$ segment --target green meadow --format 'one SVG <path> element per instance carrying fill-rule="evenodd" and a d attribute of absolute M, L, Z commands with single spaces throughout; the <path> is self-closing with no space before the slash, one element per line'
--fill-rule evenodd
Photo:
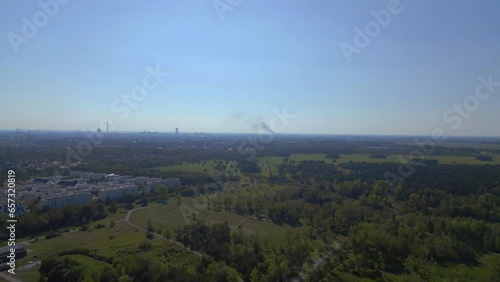
<path fill-rule="evenodd" d="M 144 231 L 139 230 L 123 222 L 116 222 L 114 227 L 95 228 L 95 223 L 91 224 L 89 231 L 81 231 L 78 229 L 74 229 L 57 237 L 50 239 L 46 239 L 42 236 L 29 243 L 28 250 L 28 255 L 24 258 L 18 260 L 18 267 L 24 266 L 31 261 L 35 261 L 42 260 L 52 255 L 78 248 L 83 248 L 94 250 L 101 255 L 108 257 L 118 257 L 123 254 L 139 252 L 138 248 L 140 243 L 147 239 Z M 154 247 L 146 254 L 167 264 L 171 264 L 173 261 L 177 265 L 188 265 L 199 258 L 180 247 L 165 240 L 155 238 L 152 241 Z M 68 257 L 92 269 L 99 269 L 106 266 L 107 263 L 82 255 L 68 255 Z M 38 271 L 40 266 L 36 266 L 28 270 L 20 270 L 16 272 L 16 277 L 22 281 L 38 281 L 39 276 Z M 169 255 L 168 258 L 164 255 L 167 251 Z"/>
<path fill-rule="evenodd" d="M 161 230 L 163 235 L 168 230 L 171 232 L 178 228 L 182 228 L 185 224 L 190 224 L 195 220 L 201 220 L 210 223 L 222 223 L 227 222 L 230 227 L 234 230 L 239 226 L 246 234 L 253 234 L 269 238 L 277 237 L 281 235 L 285 235 L 290 232 L 297 233 L 304 231 L 300 228 L 293 228 L 288 226 L 275 224 L 269 221 L 263 220 L 258 220 L 250 217 L 224 211 L 214 211 L 205 206 L 203 201 L 196 204 L 197 198 L 183 198 L 183 203 L 179 205 L 172 203 L 166 205 L 156 206 L 150 208 L 134 211 L 131 216 L 130 221 L 134 224 L 144 228 L 148 228 L 148 222 L 150 222 L 156 232 Z"/>

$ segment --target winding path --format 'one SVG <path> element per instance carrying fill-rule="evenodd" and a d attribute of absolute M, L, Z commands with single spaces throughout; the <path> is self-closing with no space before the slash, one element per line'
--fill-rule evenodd
<path fill-rule="evenodd" d="M 243 222 L 250 217 L 245 217 L 245 218 L 241 220 L 237 226 L 236 225 L 235 229 L 238 229 Z"/>
<path fill-rule="evenodd" d="M 132 213 L 133 212 L 137 210 L 151 208 L 151 207 L 160 206 L 160 204 L 157 204 L 145 207 L 141 207 L 130 210 L 129 210 L 125 219 L 117 221 L 118 222 L 124 222 L 131 226 L 146 232 L 150 232 L 146 229 L 141 227 L 134 224 L 130 222 L 130 217 Z M 179 242 L 169 239 L 165 238 L 163 235 L 156 233 L 152 233 L 158 238 L 163 239 L 169 242 L 177 245 L 194 254 L 200 257 L 203 255 L 189 248 L 190 247 L 185 246 Z"/>

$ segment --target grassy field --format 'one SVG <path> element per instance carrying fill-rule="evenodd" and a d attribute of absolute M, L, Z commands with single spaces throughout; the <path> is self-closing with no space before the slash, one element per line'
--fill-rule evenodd
<path fill-rule="evenodd" d="M 380 163 L 384 163 L 391 162 L 400 163 L 399 159 L 398 158 L 399 155 L 389 155 L 384 159 L 374 158 L 370 158 L 370 154 L 341 154 L 339 159 L 335 160 L 337 164 L 343 163 L 354 162 L 361 162 Z M 405 156 L 403 156 L 407 159 L 409 157 Z"/>
<path fill-rule="evenodd" d="M 173 203 L 165 205 L 134 211 L 129 221 L 146 229 L 149 220 L 155 230 L 161 229 L 163 234 L 167 229 L 171 231 L 193 222 L 193 213 L 194 219 L 206 221 L 208 223 L 220 223 L 227 222 L 230 227 L 234 229 L 240 224 L 243 231 L 248 234 L 257 234 L 261 236 L 270 238 L 285 235 L 289 232 L 296 233 L 304 231 L 300 228 L 294 228 L 287 226 L 278 225 L 268 221 L 262 221 L 254 219 L 248 217 L 225 211 L 213 211 L 200 205 L 198 206 L 193 202 L 193 198 L 184 198 L 182 205 L 178 206 Z"/>
<path fill-rule="evenodd" d="M 424 157 L 427 159 L 437 160 L 441 164 L 447 164 L 451 165 L 456 164 L 483 165 L 491 164 L 492 165 L 500 164 L 500 156 L 493 156 L 493 161 L 483 161 L 477 160 L 472 156 L 451 156 L 433 155 Z M 384 163 L 389 162 L 402 163 L 399 159 L 399 155 L 392 154 L 383 159 L 370 158 L 370 155 L 366 154 L 342 154 L 339 159 L 336 160 L 336 163 L 341 164 L 339 163 L 357 162 Z M 408 160 L 410 156 L 406 155 L 402 155 L 404 160 Z"/>
<path fill-rule="evenodd" d="M 500 144 L 477 143 L 473 143 L 455 142 L 440 142 L 435 144 L 436 146 L 440 147 L 461 148 L 485 149 L 487 149 L 500 150 Z M 395 144 L 402 144 L 410 146 L 415 146 L 415 143 L 410 143 L 406 142 L 400 143 L 402 142 L 399 142 Z"/>
<path fill-rule="evenodd" d="M 67 258 L 80 264 L 86 266 L 84 267 L 92 271 L 99 271 L 99 272 L 105 269 L 111 265 L 105 262 L 97 260 L 91 257 L 89 257 L 84 255 L 77 254 L 73 255 L 66 255 L 61 258 Z"/>
<path fill-rule="evenodd" d="M 276 156 L 268 156 L 264 157 L 259 157 L 255 159 L 264 164 L 265 164 L 277 166 L 281 165 L 283 163 L 284 157 Z"/>
<path fill-rule="evenodd" d="M 467 266 L 463 265 L 453 266 L 445 267 L 447 266 L 439 266 L 436 273 L 434 277 L 436 279 L 433 281 L 449 281 L 451 277 L 461 276 L 470 281 L 490 281 L 489 278 L 490 269 L 494 266 L 495 263 L 498 264 L 500 260 L 500 255 L 496 254 L 488 254 L 482 256 L 480 260 L 481 265 L 473 266 Z"/>
<path fill-rule="evenodd" d="M 297 163 L 303 161 L 324 161 L 327 163 L 332 163 L 332 160 L 327 158 L 326 159 L 326 154 L 291 154 L 289 158 L 289 162 L 294 161 Z"/>
<path fill-rule="evenodd" d="M 396 154 L 388 154 L 384 159 L 376 158 L 371 158 L 369 154 L 341 154 L 339 159 L 335 160 L 335 162 L 330 159 L 326 158 L 326 154 L 291 154 L 289 158 L 289 162 L 293 161 L 297 164 L 303 161 L 323 161 L 326 163 L 333 163 L 338 164 L 352 162 L 385 163 L 391 162 L 396 163 L 401 163 L 400 155 Z M 216 166 L 219 160 L 212 160 L 193 163 L 182 163 L 184 164 L 156 168 L 160 171 L 174 174 L 180 171 L 184 172 L 217 174 Z M 482 161 L 478 160 L 473 156 L 449 156 L 439 155 L 425 156 L 426 159 L 438 160 L 439 164 L 454 165 L 459 165 L 463 164 L 470 165 L 488 165 L 486 164 L 496 165 L 500 164 L 500 155 L 494 155 L 483 153 L 485 155 L 489 155 L 493 157 L 493 161 Z M 276 156 L 268 156 L 264 157 L 260 157 L 256 159 L 258 164 L 261 168 L 261 175 L 268 178 L 272 175 L 278 175 L 278 168 L 284 162 L 284 157 Z M 228 171 L 230 170 L 234 173 L 238 173 L 237 162 L 232 161 L 230 162 L 224 162 Z M 402 155 L 403 161 L 407 160 L 412 156 L 406 155 Z M 240 175 L 244 181 L 246 179 L 244 175 Z"/>
<path fill-rule="evenodd" d="M 144 231 L 137 230 L 123 222 L 117 222 L 113 228 L 107 227 L 99 229 L 92 228 L 96 224 L 91 224 L 91 230 L 90 231 L 73 231 L 68 233 L 64 233 L 58 237 L 50 239 L 39 238 L 32 242 L 29 242 L 28 251 L 28 255 L 24 258 L 18 260 L 18 265 L 22 266 L 27 264 L 31 261 L 43 260 L 51 255 L 77 248 L 85 248 L 93 250 L 104 256 L 115 257 L 125 253 L 136 252 L 140 243 L 146 239 L 146 235 Z M 155 238 L 152 242 L 155 248 L 147 254 L 158 259 L 159 256 L 166 264 L 167 262 L 164 253 L 168 251 L 173 257 L 169 255 L 169 259 L 186 265 L 191 261 L 198 259 L 196 256 L 188 252 L 176 245 L 160 239 Z M 16 273 L 16 277 L 23 281 L 37 281 L 39 276 L 38 273 L 39 265 L 29 270 L 23 270 Z M 80 262 L 94 263 L 95 267 L 103 267 L 100 261 L 93 262 L 91 258 L 81 257 L 75 255 L 74 258 Z"/>
<path fill-rule="evenodd" d="M 197 173 L 205 172 L 210 173 L 216 173 L 217 171 L 215 168 L 219 160 L 212 160 L 210 161 L 202 161 L 194 163 L 190 163 L 186 162 L 180 165 L 175 165 L 160 167 L 155 168 L 162 172 L 172 172 L 181 171 Z M 226 166 L 229 170 L 232 164 L 236 169 L 237 163 L 233 161 L 228 161 L 230 162 L 223 161 L 223 165 L 227 165 Z"/>
<path fill-rule="evenodd" d="M 157 169 L 163 172 L 173 172 L 177 171 L 196 172 L 203 172 L 205 171 L 210 173 L 211 172 L 216 172 L 215 168 L 214 167 L 213 161 L 207 161 L 206 164 L 198 163 L 184 163 L 180 165 L 175 165 L 163 167 L 158 167 Z"/>
<path fill-rule="evenodd" d="M 261 168 L 261 174 L 266 177 L 269 177 L 271 174 L 276 175 L 278 174 L 278 167 L 283 163 L 284 157 L 272 156 L 267 156 L 269 157 L 264 157 L 256 158 L 256 160 L 260 166 Z"/>

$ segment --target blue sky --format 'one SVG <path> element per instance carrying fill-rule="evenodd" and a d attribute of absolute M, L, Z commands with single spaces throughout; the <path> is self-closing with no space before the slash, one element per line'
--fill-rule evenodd
<path fill-rule="evenodd" d="M 479 83 L 478 76 L 492 75 L 493 81 L 500 81 L 500 2 L 491 0 L 479 1 L 445 0 L 400 0 L 401 13 L 392 14 L 390 22 L 348 63 L 340 47 L 342 42 L 354 45 L 355 27 L 363 29 L 373 18 L 371 11 L 386 10 L 390 1 L 368 1 L 294 0 L 256 1 L 244 0 L 220 19 L 211 0 L 157 1 L 74 1 L 58 5 L 58 10 L 33 37 L 18 45 L 16 53 L 11 42 L 13 33 L 22 37 L 23 16 L 32 22 L 37 12 L 44 11 L 37 1 L 4 1 L 0 10 L 0 92 L 2 104 L 0 108 L 0 129 L 62 129 L 95 130 L 106 117 L 113 122 L 115 130 L 149 131 L 173 131 L 176 126 L 186 132 L 256 132 L 259 123 L 268 123 L 275 116 L 273 109 L 285 109 L 295 116 L 282 132 L 293 133 L 430 135 L 434 128 L 440 127 L 449 135 L 500 135 L 500 86 L 455 128 L 457 113 L 449 113 L 448 120 L 443 119 L 443 113 L 473 94 Z M 113 102 L 142 84 L 147 68 L 158 66 L 170 75 L 156 87 L 124 118 L 110 107 Z"/>

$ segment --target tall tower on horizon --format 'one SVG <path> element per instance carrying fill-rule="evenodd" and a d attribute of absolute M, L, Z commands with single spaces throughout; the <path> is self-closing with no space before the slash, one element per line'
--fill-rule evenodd
<path fill-rule="evenodd" d="M 107 134 L 109 134 L 109 121 L 107 118 L 106 128 L 107 126 Z"/>
<path fill-rule="evenodd" d="M 177 135 L 179 132 L 179 128 L 175 128 L 177 129 L 175 131 Z"/>

